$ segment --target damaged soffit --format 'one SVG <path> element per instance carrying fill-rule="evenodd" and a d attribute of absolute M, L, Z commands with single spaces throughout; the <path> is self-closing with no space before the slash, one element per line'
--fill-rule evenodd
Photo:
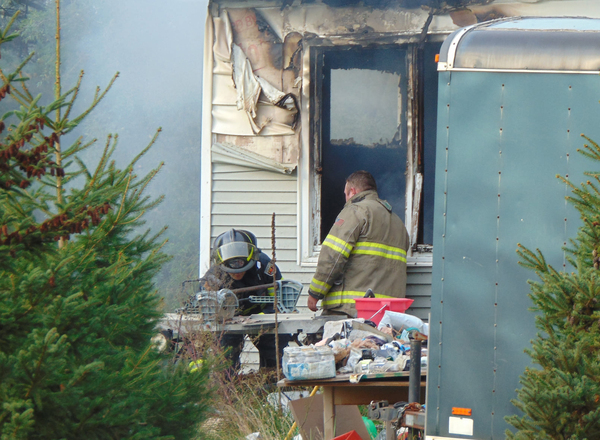
<path fill-rule="evenodd" d="M 596 0 L 360 0 L 320 0 L 308 1 L 304 0 L 256 1 L 235 1 L 221 0 L 214 2 L 224 8 L 255 8 L 277 36 L 282 39 L 290 32 L 299 32 L 305 39 L 318 38 L 331 38 L 330 44 L 357 44 L 387 37 L 393 41 L 395 36 L 400 41 L 404 41 L 411 36 L 419 35 L 428 19 L 431 20 L 428 27 L 429 34 L 446 34 L 460 27 L 500 18 L 519 16 L 577 16 L 600 17 L 600 2 Z"/>
<path fill-rule="evenodd" d="M 229 143 L 214 143 L 212 146 L 212 162 L 239 165 L 263 170 L 279 172 L 285 174 L 291 174 L 295 168 L 297 164 L 283 164 L 276 161 L 255 153 Z"/>

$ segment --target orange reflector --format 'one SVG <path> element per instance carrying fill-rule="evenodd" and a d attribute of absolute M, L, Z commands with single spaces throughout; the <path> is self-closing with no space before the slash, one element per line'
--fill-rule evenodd
<path fill-rule="evenodd" d="M 435 61 L 436 63 L 439 62 L 439 54 L 436 54 L 435 57 Z"/>
<path fill-rule="evenodd" d="M 472 414 L 472 409 L 468 408 L 461 408 L 453 407 L 452 410 L 452 414 L 454 415 L 471 416 Z"/>

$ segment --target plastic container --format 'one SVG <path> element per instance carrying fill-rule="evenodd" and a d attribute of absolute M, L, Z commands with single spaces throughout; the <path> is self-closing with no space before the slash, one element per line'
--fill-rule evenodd
<path fill-rule="evenodd" d="M 230 290 L 226 289 L 222 289 L 218 291 L 202 291 L 196 295 L 192 302 L 188 313 L 193 314 L 201 314 L 202 320 L 206 322 L 217 321 L 224 321 L 233 318 L 236 310 L 239 306 L 238 297 Z"/>
<path fill-rule="evenodd" d="M 297 311 L 296 305 L 301 292 L 303 288 L 302 284 L 296 281 L 290 280 L 281 280 L 276 282 L 277 284 L 277 302 L 278 300 L 277 308 L 280 313 L 291 313 Z M 274 303 L 274 296 L 249 296 L 250 302 L 253 303 L 266 303 L 270 304 Z"/>
<path fill-rule="evenodd" d="M 336 437 L 331 440 L 363 440 L 358 434 L 355 430 L 353 430 L 349 432 Z"/>
<path fill-rule="evenodd" d="M 316 348 L 311 346 L 306 346 L 302 347 L 288 347 L 284 348 L 284 352 L 282 366 L 283 373 L 288 380 L 296 380 L 323 379 L 335 377 L 336 373 L 334 355 L 331 348 L 325 346 Z"/>
<path fill-rule="evenodd" d="M 383 317 L 386 310 L 389 310 L 397 312 L 405 312 L 413 302 L 413 299 L 403 298 L 358 298 L 354 300 L 357 312 L 357 317 L 372 321 L 373 321 L 377 326 Z"/>

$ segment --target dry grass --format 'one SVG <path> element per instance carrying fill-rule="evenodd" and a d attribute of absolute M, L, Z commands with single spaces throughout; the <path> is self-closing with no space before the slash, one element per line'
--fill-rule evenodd
<path fill-rule="evenodd" d="M 244 439 L 247 435 L 259 431 L 261 440 L 280 440 L 285 438 L 293 423 L 293 419 L 291 415 L 273 405 L 268 398 L 269 394 L 278 394 L 275 371 L 262 371 L 258 373 L 237 376 L 230 379 L 224 371 L 213 373 L 217 386 L 216 397 L 213 403 L 214 415 L 202 425 L 201 433 L 205 437 L 199 437 L 214 440 L 223 440 Z"/>
<path fill-rule="evenodd" d="M 212 414 L 201 426 L 196 439 L 217 440 L 234 440 L 245 439 L 248 435 L 256 432 L 260 432 L 260 440 L 284 440 L 294 421 L 292 415 L 272 404 L 270 400 L 278 401 L 278 399 L 267 399 L 270 394 L 278 395 L 276 370 L 272 369 L 262 369 L 257 373 L 238 375 L 231 375 L 227 368 L 229 366 L 222 348 L 219 345 L 218 337 L 209 332 L 199 332 L 195 334 L 188 333 L 185 345 L 180 352 L 180 361 L 187 363 L 200 359 L 211 366 L 211 380 L 214 391 L 211 404 Z"/>

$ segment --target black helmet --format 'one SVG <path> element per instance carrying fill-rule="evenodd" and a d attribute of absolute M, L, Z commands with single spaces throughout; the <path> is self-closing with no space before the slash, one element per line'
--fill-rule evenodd
<path fill-rule="evenodd" d="M 249 270 L 259 258 L 260 250 L 258 249 L 255 235 L 248 231 L 231 229 L 218 236 L 215 240 L 213 247 L 213 260 L 215 264 L 220 266 L 225 272 L 232 273 L 240 273 Z"/>

